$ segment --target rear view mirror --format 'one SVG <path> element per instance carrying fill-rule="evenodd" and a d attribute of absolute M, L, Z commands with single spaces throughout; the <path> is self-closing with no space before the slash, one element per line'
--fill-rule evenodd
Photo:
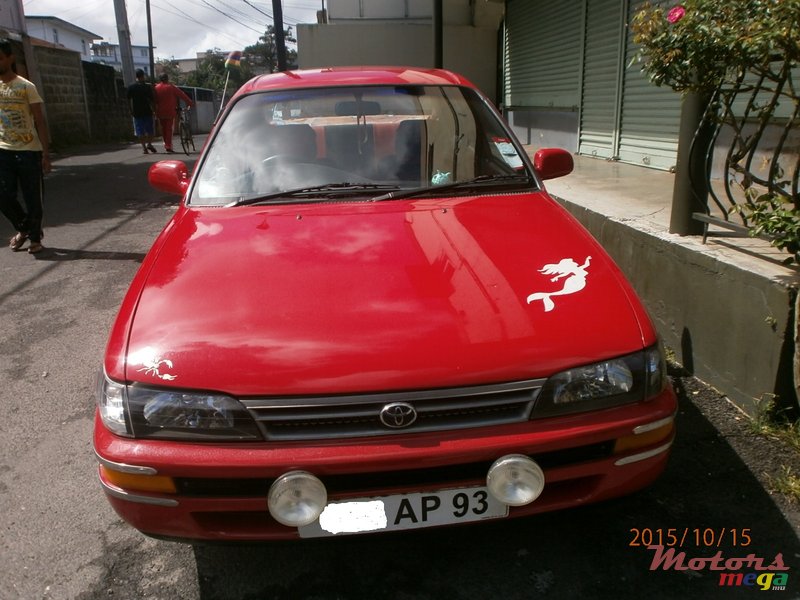
<path fill-rule="evenodd" d="M 381 108 L 379 102 L 369 101 L 344 101 L 336 103 L 335 107 L 335 114 L 338 116 L 353 116 L 376 115 L 381 114 Z"/>
<path fill-rule="evenodd" d="M 189 175 L 187 166 L 182 161 L 172 160 L 166 160 L 152 164 L 148 171 L 148 180 L 151 186 L 160 191 L 176 195 L 183 196 L 187 191 L 189 184 Z"/>
<path fill-rule="evenodd" d="M 536 152 L 534 156 L 534 168 L 543 180 L 552 179 L 567 175 L 573 171 L 574 163 L 572 155 L 565 150 L 558 148 L 545 148 Z"/>

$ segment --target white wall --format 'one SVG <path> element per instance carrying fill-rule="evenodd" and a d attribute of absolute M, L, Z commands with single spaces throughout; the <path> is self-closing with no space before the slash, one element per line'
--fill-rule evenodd
<path fill-rule="evenodd" d="M 76 51 L 81 54 L 81 60 L 92 61 L 91 46 L 93 40 L 61 26 L 52 20 L 44 19 L 37 19 L 28 17 L 26 19 L 27 31 L 30 36 L 53 43 L 59 44 L 68 49 Z M 58 33 L 58 39 L 56 40 L 53 32 L 54 28 Z"/>
<path fill-rule="evenodd" d="M 433 17 L 433 0 L 328 0 L 327 7 L 330 23 L 350 22 L 354 20 L 402 20 L 420 23 L 430 22 Z M 454 25 L 497 26 L 504 10 L 504 3 L 500 0 L 474 2 L 470 0 L 443 0 L 443 20 L 446 25 Z"/>
<path fill-rule="evenodd" d="M 434 66 L 433 30 L 431 25 L 402 23 L 345 23 L 326 25 L 298 24 L 298 62 L 300 68 L 315 68 L 335 66 L 372 65 L 430 67 Z M 444 26 L 443 31 L 443 66 L 468 78 L 491 99 L 495 100 L 496 80 L 497 33 L 495 29 L 463 26 Z"/>

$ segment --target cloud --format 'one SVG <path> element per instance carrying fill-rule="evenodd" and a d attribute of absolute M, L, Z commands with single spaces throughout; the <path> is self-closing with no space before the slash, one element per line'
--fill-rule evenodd
<path fill-rule="evenodd" d="M 241 49 L 256 42 L 271 21 L 272 4 L 270 0 L 160 0 L 150 0 L 153 42 L 156 58 L 188 58 L 211 48 L 226 50 Z M 114 3 L 110 0 L 87 0 L 78 4 L 61 0 L 28 0 L 24 5 L 25 14 L 56 17 L 101 36 L 105 42 L 117 44 L 118 40 Z M 127 15 L 133 45 L 148 45 L 146 0 L 127 0 Z M 296 23 L 316 23 L 316 3 L 309 0 L 283 0 L 284 25 L 296 31 Z"/>

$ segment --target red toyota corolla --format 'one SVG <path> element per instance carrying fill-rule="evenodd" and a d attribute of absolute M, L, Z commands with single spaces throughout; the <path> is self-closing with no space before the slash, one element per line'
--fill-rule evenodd
<path fill-rule="evenodd" d="M 181 161 L 163 161 L 152 166 L 149 179 L 157 189 L 183 195 L 182 204 L 152 247 L 130 287 L 111 332 L 98 389 L 94 441 L 101 484 L 118 515 L 147 535 L 188 540 L 267 540 L 408 529 L 514 517 L 583 504 L 632 492 L 652 482 L 665 467 L 674 432 L 675 397 L 668 382 L 656 331 L 630 285 L 596 241 L 547 195 L 541 181 L 570 173 L 572 157 L 563 150 L 541 149 L 532 162 L 489 102 L 464 78 L 446 71 L 403 68 L 354 68 L 289 72 L 255 78 L 238 91 L 215 128 L 191 177 Z"/>

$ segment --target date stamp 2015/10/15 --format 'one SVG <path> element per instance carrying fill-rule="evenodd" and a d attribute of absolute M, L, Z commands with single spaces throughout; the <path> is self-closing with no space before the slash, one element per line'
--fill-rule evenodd
<path fill-rule="evenodd" d="M 785 565 L 782 553 L 777 553 L 773 559 L 766 559 L 753 553 L 742 556 L 726 555 L 721 548 L 745 549 L 754 544 L 750 528 L 685 528 L 631 528 L 629 546 L 645 548 L 654 553 L 649 570 L 706 571 L 719 573 L 719 585 L 733 587 L 757 587 L 762 590 L 786 591 L 789 578 L 789 567 Z M 707 555 L 710 550 L 718 550 L 711 556 L 687 556 L 687 550 Z"/>

